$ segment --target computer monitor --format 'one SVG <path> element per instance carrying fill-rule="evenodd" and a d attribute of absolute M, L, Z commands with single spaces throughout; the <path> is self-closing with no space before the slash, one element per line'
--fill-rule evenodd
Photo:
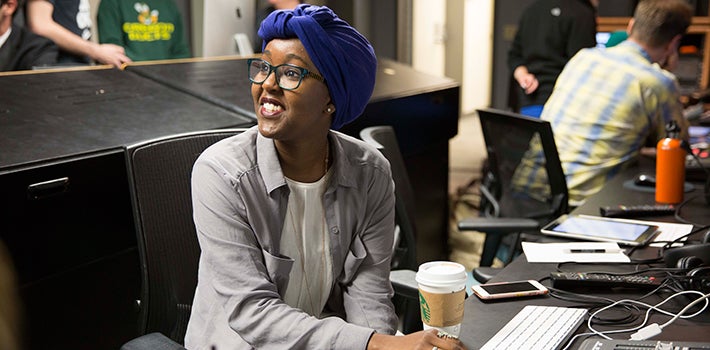
<path fill-rule="evenodd" d="M 208 57 L 228 55 L 241 55 L 250 54 L 250 48 L 244 45 L 254 41 L 256 34 L 256 16 L 257 0 L 193 0 L 192 5 L 193 29 L 193 45 L 196 56 Z"/>
<path fill-rule="evenodd" d="M 605 48 L 608 41 L 611 36 L 611 32 L 597 32 L 596 35 L 596 47 Z"/>

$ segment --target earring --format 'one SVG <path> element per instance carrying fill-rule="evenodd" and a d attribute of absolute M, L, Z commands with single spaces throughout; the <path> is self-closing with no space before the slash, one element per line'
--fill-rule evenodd
<path fill-rule="evenodd" d="M 333 113 L 335 110 L 336 109 L 332 106 L 328 106 L 326 109 L 326 112 L 329 114 Z"/>

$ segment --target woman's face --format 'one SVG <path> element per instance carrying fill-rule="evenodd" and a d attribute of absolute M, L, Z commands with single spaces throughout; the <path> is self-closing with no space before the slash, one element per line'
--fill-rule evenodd
<path fill-rule="evenodd" d="M 251 90 L 258 122 L 258 127 L 261 134 L 266 137 L 282 141 L 289 141 L 297 139 L 311 139 L 316 136 L 325 134 L 331 125 L 331 115 L 325 112 L 331 100 L 326 84 L 310 76 L 303 77 L 299 87 L 292 90 L 284 90 L 277 85 L 276 72 L 272 72 L 262 84 L 252 84 Z M 321 75 L 312 62 L 304 47 L 299 39 L 274 39 L 269 42 L 260 58 L 273 66 L 289 64 L 304 68 L 311 72 Z"/>

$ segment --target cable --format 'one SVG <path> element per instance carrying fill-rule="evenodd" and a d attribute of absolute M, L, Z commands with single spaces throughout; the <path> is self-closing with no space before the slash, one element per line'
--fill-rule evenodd
<path fill-rule="evenodd" d="M 673 316 L 675 321 L 678 317 L 685 318 L 691 318 L 696 316 L 703 312 L 707 308 L 709 303 L 707 299 L 710 295 L 704 295 L 703 293 L 696 291 L 684 291 L 674 294 L 655 305 L 651 305 L 633 300 L 625 299 L 620 300 L 593 313 L 589 320 L 587 322 L 587 327 L 596 334 L 606 339 L 612 339 L 605 334 L 631 332 L 643 328 L 649 317 L 652 310 L 656 311 L 669 316 Z M 592 320 L 597 314 L 614 306 L 621 303 L 632 303 L 641 305 L 648 308 L 645 315 L 644 320 L 641 325 L 629 329 L 615 330 L 600 332 L 592 327 Z M 701 297 L 692 302 L 677 314 L 661 309 L 659 307 L 677 296 L 686 294 L 699 294 Z M 698 302 L 703 300 L 706 300 L 704 306 L 698 312 L 684 316 L 683 313 Z"/>
<path fill-rule="evenodd" d="M 688 203 L 695 199 L 700 197 L 700 195 L 696 195 L 686 199 L 677 205 L 674 214 L 675 219 L 681 222 L 681 223 L 690 224 L 694 226 L 707 226 L 707 224 L 693 222 L 682 217 L 680 214 L 681 209 Z M 706 187 L 708 186 L 707 183 L 710 183 L 710 181 L 706 183 Z"/>
<path fill-rule="evenodd" d="M 708 300 L 706 299 L 710 298 L 710 293 L 708 293 L 695 300 L 682 309 L 671 319 L 665 323 L 659 326 L 662 329 L 666 327 L 677 320 L 678 318 L 682 317 L 683 314 L 693 306 L 701 301 L 705 300 L 706 304 L 700 311 L 687 318 L 689 318 L 700 313 L 701 312 L 706 308 L 708 304 Z"/>
<path fill-rule="evenodd" d="M 690 308 L 701 301 L 710 297 L 710 292 L 693 301 L 680 311 L 670 320 L 660 326 L 655 323 L 640 329 L 635 333 L 631 335 L 630 340 L 639 340 L 637 341 L 645 340 L 661 333 L 664 328 L 676 320 Z M 611 339 L 611 338 L 604 335 L 604 333 L 618 333 L 623 332 L 623 330 L 613 331 L 599 332 L 593 329 L 588 324 L 588 328 L 593 331 L 591 332 L 576 334 L 571 338 L 562 350 L 568 350 L 570 347 L 578 337 L 595 335 L 599 335 L 604 338 Z M 693 317 L 702 312 L 708 306 L 708 301 L 706 300 L 706 305 L 698 312 L 690 316 L 686 317 L 687 318 Z M 647 312 L 646 318 L 644 319 L 644 323 L 647 321 L 649 313 L 653 306 Z M 655 305 L 659 307 L 662 303 Z M 674 296 L 670 296 L 667 300 Z M 680 293 L 676 293 L 677 296 Z"/>
<path fill-rule="evenodd" d="M 688 233 L 684 235 L 678 237 L 672 241 L 670 241 L 664 244 L 659 251 L 659 254 L 663 255 L 662 254 L 665 249 L 669 249 L 673 247 L 676 243 L 681 243 L 682 240 L 687 238 L 688 237 L 698 233 L 709 228 L 710 228 L 710 225 L 696 225 L 694 226 L 699 226 L 699 228 L 695 229 Z M 682 242 L 685 243 L 687 242 Z"/>

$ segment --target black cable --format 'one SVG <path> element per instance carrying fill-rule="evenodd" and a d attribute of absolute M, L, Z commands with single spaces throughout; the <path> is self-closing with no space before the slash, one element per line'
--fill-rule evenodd
<path fill-rule="evenodd" d="M 703 191 L 703 195 L 708 205 L 710 205 L 710 172 L 703 164 L 701 160 L 696 153 L 694 153 L 690 145 L 687 141 L 683 140 L 681 142 L 681 148 L 685 150 L 689 154 L 690 154 L 701 169 L 702 169 L 706 176 Z"/>
<path fill-rule="evenodd" d="M 676 220 L 682 223 L 689 224 L 696 226 L 698 226 L 684 218 L 680 215 L 680 212 L 683 206 L 684 206 L 692 200 L 698 196 L 695 196 L 688 198 L 683 201 L 677 205 L 674 212 L 674 216 Z"/>
<path fill-rule="evenodd" d="M 588 314 L 590 317 L 597 310 L 615 303 L 613 299 L 578 293 L 549 287 L 549 295 L 554 298 L 574 303 L 582 304 L 580 305 L 574 305 L 569 307 L 581 307 L 588 308 Z M 592 324 L 605 325 L 618 325 L 630 323 L 638 319 L 640 310 L 634 305 L 617 305 L 615 306 L 624 309 L 619 317 L 612 317 L 608 316 L 604 317 L 596 316 L 592 319 Z"/>
<path fill-rule="evenodd" d="M 690 224 L 694 226 L 708 226 L 705 224 L 693 222 L 684 218 L 680 215 L 681 208 L 686 205 L 686 204 L 699 197 L 701 197 L 696 195 L 684 200 L 684 201 L 677 205 L 674 214 L 674 216 L 676 220 L 682 222 L 680 223 Z"/>
<path fill-rule="evenodd" d="M 671 241 L 664 244 L 659 251 L 659 255 L 663 255 L 663 253 L 666 249 L 670 249 L 671 248 L 677 243 L 681 243 L 682 240 L 688 237 L 698 233 L 709 228 L 710 228 L 710 225 L 703 225 L 705 226 L 701 226 L 698 228 L 693 230 L 687 234 L 681 236 Z M 687 242 L 683 242 L 684 244 Z"/>

